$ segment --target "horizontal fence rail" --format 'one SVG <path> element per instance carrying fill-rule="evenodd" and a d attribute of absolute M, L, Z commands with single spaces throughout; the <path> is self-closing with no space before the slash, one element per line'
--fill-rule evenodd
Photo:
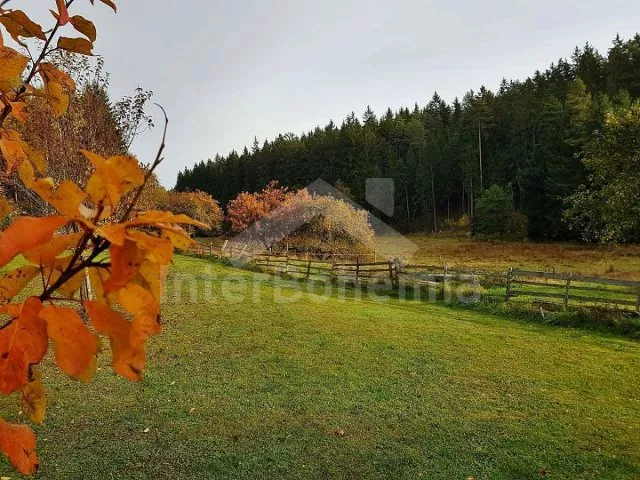
<path fill-rule="evenodd" d="M 312 255 L 290 251 L 284 254 L 275 254 L 262 251 L 255 252 L 247 244 L 235 244 L 225 241 L 221 248 L 210 244 L 194 243 L 190 249 L 190 253 L 201 256 L 212 256 L 240 261 L 267 272 L 315 281 L 340 280 L 356 283 L 389 282 L 393 288 L 398 288 L 401 284 L 415 287 L 426 286 L 440 286 L 448 282 L 464 282 L 488 288 L 482 295 L 486 297 L 499 297 L 508 302 L 528 302 L 556 306 L 567 309 L 573 306 L 615 308 L 640 313 L 640 282 L 569 274 L 513 269 L 503 272 L 478 271 L 470 268 L 451 268 L 447 265 L 403 264 L 399 260 L 379 261 L 372 255 L 351 254 L 329 255 L 332 261 Z M 495 294 L 496 289 L 500 289 L 503 293 Z M 362 261 L 371 257 L 374 261 Z"/>
<path fill-rule="evenodd" d="M 635 311 L 640 313 L 640 282 L 584 276 L 572 274 L 549 273 L 510 269 L 507 274 L 506 297 L 507 302 L 515 298 L 523 298 L 542 303 L 557 304 L 566 309 L 572 304 L 577 304 L 581 306 L 595 306 L 634 307 Z"/>

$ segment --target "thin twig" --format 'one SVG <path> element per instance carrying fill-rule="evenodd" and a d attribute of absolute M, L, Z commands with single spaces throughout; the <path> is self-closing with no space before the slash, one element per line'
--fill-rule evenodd
<path fill-rule="evenodd" d="M 166 138 L 169 120 L 165 110 L 160 104 L 155 103 L 162 111 L 164 116 L 165 122 L 161 144 L 160 145 L 154 161 L 152 165 L 145 175 L 143 183 L 137 190 L 133 199 L 122 218 L 120 222 L 124 222 L 128 220 L 144 189 L 154 171 L 164 159 L 162 155 L 166 145 Z"/>

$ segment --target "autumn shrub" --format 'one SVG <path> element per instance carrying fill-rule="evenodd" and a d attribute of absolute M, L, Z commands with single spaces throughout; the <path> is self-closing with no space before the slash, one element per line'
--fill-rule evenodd
<path fill-rule="evenodd" d="M 262 191 L 253 193 L 244 192 L 239 194 L 236 198 L 230 201 L 227 206 L 227 219 L 233 233 L 240 234 L 245 242 L 256 242 L 269 249 L 289 233 L 285 215 L 282 209 L 286 202 L 296 195 L 285 187 L 279 187 L 277 181 L 271 181 Z M 272 212 L 280 208 L 280 216 Z"/>
<path fill-rule="evenodd" d="M 224 216 L 221 208 L 218 202 L 210 195 L 202 191 L 190 192 L 181 192 L 171 191 L 159 196 L 157 207 L 161 210 L 169 211 L 175 214 L 184 214 L 209 226 L 207 229 L 197 229 L 197 234 L 206 236 L 214 234 L 219 232 L 222 226 Z M 196 231 L 195 226 L 189 230 Z"/>
<path fill-rule="evenodd" d="M 289 208 L 292 212 L 292 216 L 299 219 L 295 224 L 303 224 L 284 239 L 284 240 L 297 249 L 305 252 L 328 253 L 349 253 L 368 252 L 373 248 L 374 232 L 368 220 L 368 211 L 355 208 L 345 201 L 329 196 L 315 196 L 303 195 L 294 197 Z"/>
<path fill-rule="evenodd" d="M 239 233 L 242 240 L 246 242 L 257 242 L 269 250 L 289 248 L 307 252 L 350 252 L 367 251 L 372 248 L 374 233 L 368 221 L 368 212 L 355 208 L 345 201 L 328 196 L 312 196 L 305 188 L 295 192 L 278 186 L 276 182 L 271 182 L 263 191 L 251 194 L 242 193 L 228 204 L 228 219 L 235 233 Z"/>

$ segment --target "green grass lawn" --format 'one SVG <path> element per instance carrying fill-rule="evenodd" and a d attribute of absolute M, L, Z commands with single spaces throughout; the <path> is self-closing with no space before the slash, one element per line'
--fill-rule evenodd
<path fill-rule="evenodd" d="M 165 333 L 151 342 L 145 383 L 133 384 L 113 376 L 106 351 L 94 381 L 86 386 L 64 379 L 49 363 L 44 372 L 49 390 L 49 407 L 45 425 L 38 429 L 42 479 L 71 479 L 348 478 L 509 479 L 539 479 L 543 468 L 552 479 L 640 479 L 640 343 L 612 336 L 503 319 L 486 314 L 411 301 L 343 298 L 335 292 L 329 299 L 294 291 L 302 285 L 259 275 L 265 281 L 257 285 L 254 273 L 232 269 L 190 257 L 178 257 L 170 275 L 163 313 Z M 9 420 L 18 420 L 15 398 L 1 398 L 0 413 Z M 191 303 L 184 275 L 196 276 L 199 301 Z M 0 459 L 0 476 L 19 477 Z M 206 291 L 212 290 L 215 302 L 206 300 Z M 173 296 L 182 284 L 182 298 Z"/>

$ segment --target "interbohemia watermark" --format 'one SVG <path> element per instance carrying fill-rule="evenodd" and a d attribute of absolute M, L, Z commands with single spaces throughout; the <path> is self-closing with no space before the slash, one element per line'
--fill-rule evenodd
<path fill-rule="evenodd" d="M 163 303 L 220 304 L 232 305 L 242 303 L 258 304 L 262 302 L 272 302 L 278 304 L 290 304 L 304 301 L 321 304 L 331 300 L 341 302 L 362 301 L 380 303 L 395 301 L 413 301 L 474 303 L 479 301 L 481 288 L 479 281 L 475 278 L 465 280 L 442 278 L 438 282 L 435 276 L 424 274 L 416 276 L 417 283 L 401 282 L 394 287 L 388 278 L 375 279 L 366 283 L 345 279 L 328 279 L 321 281 L 291 279 L 265 273 L 246 271 L 237 271 L 223 272 L 211 265 L 197 266 L 202 270 L 195 272 L 181 272 L 170 274 L 163 296 Z"/>

